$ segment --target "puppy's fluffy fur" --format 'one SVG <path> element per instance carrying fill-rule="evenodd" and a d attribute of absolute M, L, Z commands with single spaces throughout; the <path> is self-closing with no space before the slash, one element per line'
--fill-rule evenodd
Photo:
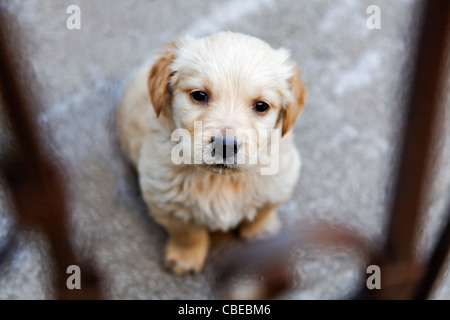
<path fill-rule="evenodd" d="M 116 116 L 118 134 L 124 150 L 138 170 L 139 181 L 143 196 L 153 216 L 168 232 L 169 238 L 165 251 L 165 265 L 178 274 L 201 271 L 208 251 L 210 231 L 225 231 L 238 228 L 242 237 L 251 238 L 276 232 L 280 226 L 275 207 L 289 198 L 295 186 L 300 171 L 300 157 L 293 143 L 292 128 L 305 103 L 305 91 L 298 68 L 285 49 L 275 50 L 259 39 L 238 33 L 223 32 L 199 39 L 186 37 L 168 45 L 154 61 L 140 69 L 125 88 Z M 275 175 L 261 175 L 261 164 L 238 166 L 215 166 L 204 164 L 174 164 L 171 158 L 172 150 L 177 143 L 170 140 L 174 129 L 184 128 L 194 135 L 194 121 L 203 121 L 202 147 L 206 148 L 210 145 L 213 130 L 240 129 L 280 129 L 282 136 L 278 150 L 279 170 Z M 191 97 L 194 91 L 202 91 L 208 95 L 208 101 L 200 103 Z M 266 112 L 256 112 L 254 106 L 257 101 L 263 101 L 270 106 Z M 239 143 L 250 144 L 256 142 L 238 136 Z"/>

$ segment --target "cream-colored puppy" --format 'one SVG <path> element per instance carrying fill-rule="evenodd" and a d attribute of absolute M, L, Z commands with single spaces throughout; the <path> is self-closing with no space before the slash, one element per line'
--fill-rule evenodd
<path fill-rule="evenodd" d="M 117 113 L 116 121 L 119 138 L 125 151 L 137 169 L 143 196 L 155 220 L 167 230 L 169 238 L 165 251 L 165 265 L 178 274 L 201 271 L 207 255 L 210 231 L 226 231 L 238 228 L 244 238 L 258 237 L 278 231 L 280 223 L 276 214 L 276 207 L 289 198 L 295 186 L 300 171 L 300 157 L 294 145 L 291 129 L 305 102 L 305 90 L 296 64 L 289 59 L 289 53 L 283 49 L 275 50 L 259 39 L 238 33 L 222 32 L 203 38 L 197 39 L 186 37 L 168 45 L 152 63 L 143 67 L 131 80 L 124 91 Z"/>

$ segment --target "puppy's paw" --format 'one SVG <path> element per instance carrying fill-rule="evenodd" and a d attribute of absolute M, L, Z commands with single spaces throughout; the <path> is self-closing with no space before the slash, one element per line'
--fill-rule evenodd
<path fill-rule="evenodd" d="M 180 275 L 191 273 L 196 273 L 200 272 L 203 267 L 207 254 L 208 249 L 208 245 L 202 242 L 187 246 L 178 244 L 174 240 L 170 240 L 166 246 L 165 251 L 165 264 L 166 268 L 172 270 L 175 274 Z"/>
<path fill-rule="evenodd" d="M 249 222 L 245 222 L 240 225 L 239 229 L 239 233 L 241 237 L 248 240 L 265 238 L 276 235 L 280 230 L 282 225 L 280 221 L 276 212 L 272 212 L 266 216 L 260 217 L 256 217 L 254 221 Z"/>

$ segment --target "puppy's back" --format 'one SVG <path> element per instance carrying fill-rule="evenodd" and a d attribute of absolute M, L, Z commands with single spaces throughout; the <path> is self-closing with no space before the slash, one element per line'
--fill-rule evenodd
<path fill-rule="evenodd" d="M 140 69 L 136 73 L 126 86 L 123 92 L 116 114 L 116 125 L 119 139 L 124 150 L 132 162 L 136 165 L 138 161 L 141 147 L 145 135 L 148 130 L 148 126 L 155 116 L 151 103 L 148 91 L 147 80 L 150 67 L 147 63 L 145 66 Z"/>

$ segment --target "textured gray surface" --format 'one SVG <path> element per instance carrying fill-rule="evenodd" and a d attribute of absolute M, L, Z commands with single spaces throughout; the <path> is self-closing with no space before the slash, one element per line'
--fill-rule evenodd
<path fill-rule="evenodd" d="M 79 253 L 95 260 L 102 274 L 109 299 L 213 299 L 212 282 L 215 274 L 211 261 L 221 257 L 221 248 L 232 246 L 234 242 L 219 241 L 212 251 L 204 272 L 196 276 L 176 277 L 162 269 L 162 253 L 166 235 L 148 216 L 131 171 L 118 151 L 111 124 L 111 116 L 118 89 L 131 72 L 163 45 L 186 33 L 200 36 L 222 30 L 238 31 L 262 38 L 274 46 L 288 48 L 302 69 L 308 93 L 307 107 L 296 125 L 297 142 L 303 161 L 301 177 L 294 196 L 279 209 L 286 230 L 304 222 L 326 221 L 351 227 L 373 242 L 381 240 L 386 220 L 384 213 L 393 149 L 398 127 L 404 60 L 409 53 L 407 40 L 411 32 L 410 18 L 414 1 L 363 0 L 317 1 L 270 0 L 190 1 L 48 0 L 12 0 L 3 2 L 2 9 L 11 11 L 17 16 L 25 38 L 18 45 L 27 58 L 37 81 L 43 109 L 37 111 L 39 124 L 50 129 L 55 148 L 68 170 L 73 232 Z M 350 253 L 338 250 L 311 250 L 301 249 L 292 258 L 298 260 L 297 269 L 302 282 L 288 298 L 311 299 L 329 299 L 342 297 L 353 288 L 357 280 L 358 259 Z M 45 299 L 54 298 L 48 283 L 50 278 L 47 254 L 42 238 L 31 232 L 24 232 L 20 241 L 20 253 L 0 274 L 0 299 Z M 419 255 L 427 254 L 442 224 L 443 211 L 450 198 L 450 113 L 447 109 L 442 118 L 445 125 L 438 151 L 435 174 L 425 212 L 423 235 L 419 240 Z M 11 224 L 10 209 L 4 189 L 0 183 L 0 239 L 4 238 Z M 81 30 L 69 31 L 66 27 L 66 7 L 75 3 L 81 7 Z M 381 7 L 381 30 L 368 30 L 366 9 L 371 3 Z M 450 299 L 450 280 L 448 268 L 433 298 Z"/>

